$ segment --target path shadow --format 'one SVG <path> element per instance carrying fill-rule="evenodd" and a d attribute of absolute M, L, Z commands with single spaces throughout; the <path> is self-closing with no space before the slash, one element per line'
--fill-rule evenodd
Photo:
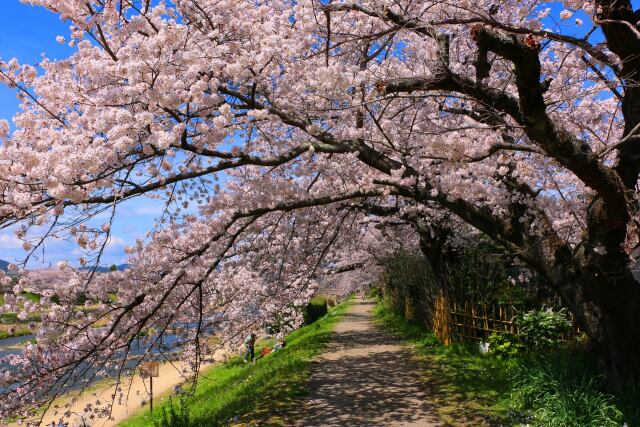
<path fill-rule="evenodd" d="M 302 402 L 298 412 L 294 416 L 299 426 L 389 426 L 393 425 L 440 426 L 433 407 L 428 402 L 427 385 L 422 382 L 419 374 L 420 368 L 408 349 L 404 348 L 401 341 L 373 324 L 367 307 L 353 307 L 343 318 L 326 352 L 311 368 L 311 379 L 308 386 L 309 396 Z M 371 306 L 371 303 L 358 303 L 362 306 Z"/>

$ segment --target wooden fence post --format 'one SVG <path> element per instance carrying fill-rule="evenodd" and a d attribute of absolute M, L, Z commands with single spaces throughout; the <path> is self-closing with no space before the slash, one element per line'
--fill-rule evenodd
<path fill-rule="evenodd" d="M 451 315 L 448 300 L 443 296 L 438 296 L 435 301 L 435 306 L 433 322 L 433 329 L 436 336 L 445 346 L 449 346 L 451 344 L 450 315 Z"/>
<path fill-rule="evenodd" d="M 413 321 L 414 319 L 414 310 L 413 301 L 408 295 L 406 296 L 405 297 L 405 311 L 404 316 L 407 321 Z"/>

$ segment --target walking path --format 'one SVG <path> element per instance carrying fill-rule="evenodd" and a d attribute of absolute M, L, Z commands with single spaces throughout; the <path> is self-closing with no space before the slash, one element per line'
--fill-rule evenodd
<path fill-rule="evenodd" d="M 342 319 L 336 326 L 334 336 L 326 353 L 319 357 L 311 370 L 310 393 L 297 414 L 297 426 L 417 426 L 423 427 L 442 426 L 428 400 L 427 386 L 420 379 L 420 367 L 400 339 L 394 337 L 372 322 L 372 312 L 374 304 L 368 301 L 355 301 Z"/>

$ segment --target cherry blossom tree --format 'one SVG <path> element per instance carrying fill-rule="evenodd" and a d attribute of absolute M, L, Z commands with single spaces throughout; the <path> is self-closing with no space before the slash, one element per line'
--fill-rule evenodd
<path fill-rule="evenodd" d="M 564 11 L 555 15 L 547 3 L 533 0 L 425 1 L 300 1 L 176 0 L 170 3 L 135 0 L 28 0 L 71 21 L 71 33 L 57 38 L 75 47 L 75 53 L 62 61 L 44 60 L 36 67 L 11 60 L 0 64 L 1 81 L 17 89 L 22 104 L 11 135 L 7 123 L 0 124 L 0 225 L 17 228 L 28 255 L 52 238 L 72 239 L 95 260 L 107 243 L 120 205 L 135 197 L 154 197 L 167 205 L 148 238 L 130 249 L 129 271 L 69 278 L 68 286 L 103 304 L 90 314 L 44 299 L 39 308 L 47 313 L 35 344 L 10 360 L 13 368 L 0 375 L 6 390 L 0 404 L 4 415 L 40 404 L 80 379 L 106 369 L 122 373 L 133 341 L 145 331 L 147 350 L 142 359 L 158 357 L 159 337 L 169 332 L 178 336 L 179 353 L 195 373 L 211 352 L 212 333 L 229 343 L 284 312 L 295 324 L 297 310 L 313 292 L 317 279 L 330 270 L 366 269 L 393 246 L 388 229 L 412 230 L 400 244 L 419 245 L 436 265 L 443 237 L 457 239 L 480 232 L 494 239 L 539 273 L 573 312 L 616 386 L 626 374 L 640 381 L 640 286 L 630 274 L 631 253 L 638 244 L 637 182 L 639 170 L 640 91 L 635 80 L 640 68 L 638 16 L 628 0 L 564 0 Z M 106 289 L 117 290 L 117 301 L 107 302 Z M 96 226 L 96 216 L 110 220 Z"/>

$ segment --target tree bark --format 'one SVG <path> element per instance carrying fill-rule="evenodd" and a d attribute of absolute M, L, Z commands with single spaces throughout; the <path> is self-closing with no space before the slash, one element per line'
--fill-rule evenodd
<path fill-rule="evenodd" d="M 607 377 L 607 381 L 614 391 L 622 391 L 631 378 L 640 384 L 640 286 L 630 274 L 621 278 L 606 278 L 585 273 L 579 280 L 579 284 L 571 283 L 564 286 L 561 290 L 563 298 L 574 314 L 580 327 L 589 337 L 589 346 L 598 357 Z"/>
<path fill-rule="evenodd" d="M 419 237 L 421 251 L 424 255 L 433 274 L 440 291 L 443 295 L 447 294 L 446 278 L 445 248 L 450 232 L 448 229 L 434 224 L 427 225 L 423 219 L 416 220 L 416 227 Z"/>

